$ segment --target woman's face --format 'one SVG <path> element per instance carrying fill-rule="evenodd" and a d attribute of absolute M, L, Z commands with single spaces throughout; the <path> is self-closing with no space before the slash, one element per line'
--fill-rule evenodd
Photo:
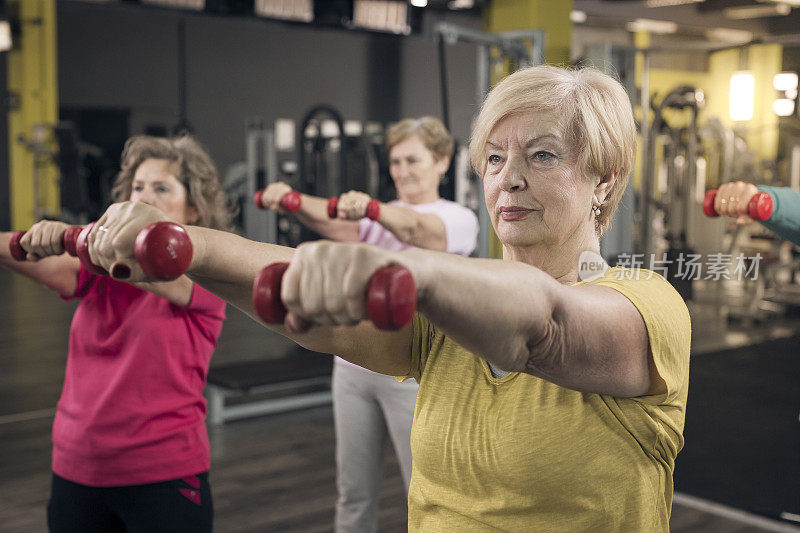
<path fill-rule="evenodd" d="M 576 238 L 585 238 L 586 230 L 594 231 L 592 218 L 590 212 L 595 183 L 585 177 L 578 166 L 578 149 L 565 135 L 565 129 L 555 112 L 528 111 L 509 116 L 497 123 L 488 138 L 486 149 L 486 168 L 483 178 L 486 205 L 499 240 L 507 247 L 543 247 L 549 251 L 558 252 L 563 244 Z"/>
<path fill-rule="evenodd" d="M 399 199 L 405 202 L 413 204 L 428 203 L 435 201 L 439 198 L 438 189 L 440 178 L 446 172 L 449 162 L 446 158 L 438 161 L 417 135 L 411 135 L 391 148 L 389 155 L 389 170 L 396 187 Z"/>
<path fill-rule="evenodd" d="M 188 205 L 188 200 L 186 188 L 176 177 L 175 164 L 165 159 L 145 159 L 136 170 L 132 182 L 130 201 L 135 202 L 142 202 L 158 208 L 179 224 L 191 224 L 197 221 L 197 212 L 195 208 Z"/>

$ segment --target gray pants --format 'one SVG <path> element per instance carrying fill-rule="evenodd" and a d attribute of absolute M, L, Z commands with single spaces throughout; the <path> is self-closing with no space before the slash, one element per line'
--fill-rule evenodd
<path fill-rule="evenodd" d="M 333 405 L 336 438 L 337 498 L 335 529 L 337 533 L 367 533 L 377 531 L 378 498 L 383 475 L 383 456 L 387 437 L 391 437 L 397 455 L 407 495 L 411 473 L 410 433 L 418 384 L 412 379 L 399 384 L 394 377 L 374 373 L 337 361 L 334 365 L 332 381 Z"/>

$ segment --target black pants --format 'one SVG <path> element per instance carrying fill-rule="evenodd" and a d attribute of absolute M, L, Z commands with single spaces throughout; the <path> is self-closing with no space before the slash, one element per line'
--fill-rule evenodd
<path fill-rule="evenodd" d="M 54 533 L 127 532 L 184 532 L 199 533 L 212 531 L 213 515 L 213 506 L 207 472 L 195 476 L 148 484 L 114 487 L 92 487 L 72 482 L 53 474 L 51 496 L 47 509 L 49 530 Z"/>

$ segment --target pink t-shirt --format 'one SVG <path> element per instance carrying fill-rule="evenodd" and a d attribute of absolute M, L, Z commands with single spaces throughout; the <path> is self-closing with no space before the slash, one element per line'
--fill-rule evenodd
<path fill-rule="evenodd" d="M 388 203 L 392 205 L 407 208 L 423 213 L 432 213 L 440 217 L 445 226 L 446 236 L 446 252 L 467 256 L 471 254 L 476 247 L 478 231 L 478 219 L 473 211 L 455 202 L 443 199 L 434 202 L 425 204 L 410 204 L 397 200 Z M 401 241 L 391 232 L 379 223 L 366 218 L 361 218 L 359 228 L 359 241 L 387 249 L 401 251 L 414 247 Z M 358 366 L 339 357 L 335 357 L 335 362 L 352 366 Z M 369 370 L 358 367 L 369 373 Z"/>
<path fill-rule="evenodd" d="M 203 393 L 211 357 L 225 317 L 225 302 L 195 284 L 189 305 L 184 308 L 156 295 L 110 278 L 92 275 L 81 267 L 75 297 L 82 298 L 72 320 L 65 380 L 54 421 L 52 468 L 57 475 L 74 482 L 92 486 L 116 486 L 151 483 L 195 474 L 209 470 L 210 450 L 205 424 L 206 404 Z"/>

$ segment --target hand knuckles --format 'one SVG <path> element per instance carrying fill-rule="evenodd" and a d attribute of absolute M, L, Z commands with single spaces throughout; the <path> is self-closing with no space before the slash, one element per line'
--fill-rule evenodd
<path fill-rule="evenodd" d="M 344 298 L 348 301 L 352 302 L 357 303 L 362 301 L 364 297 L 364 292 L 365 288 L 354 282 L 351 282 L 344 287 Z"/>
<path fill-rule="evenodd" d="M 111 240 L 111 244 L 110 249 L 122 255 L 127 251 L 130 246 L 129 240 L 125 236 L 121 234 L 116 234 Z"/>
<path fill-rule="evenodd" d="M 340 313 L 345 307 L 345 299 L 343 294 L 339 291 L 328 291 L 324 296 L 324 303 L 326 311 L 333 313 Z"/>

